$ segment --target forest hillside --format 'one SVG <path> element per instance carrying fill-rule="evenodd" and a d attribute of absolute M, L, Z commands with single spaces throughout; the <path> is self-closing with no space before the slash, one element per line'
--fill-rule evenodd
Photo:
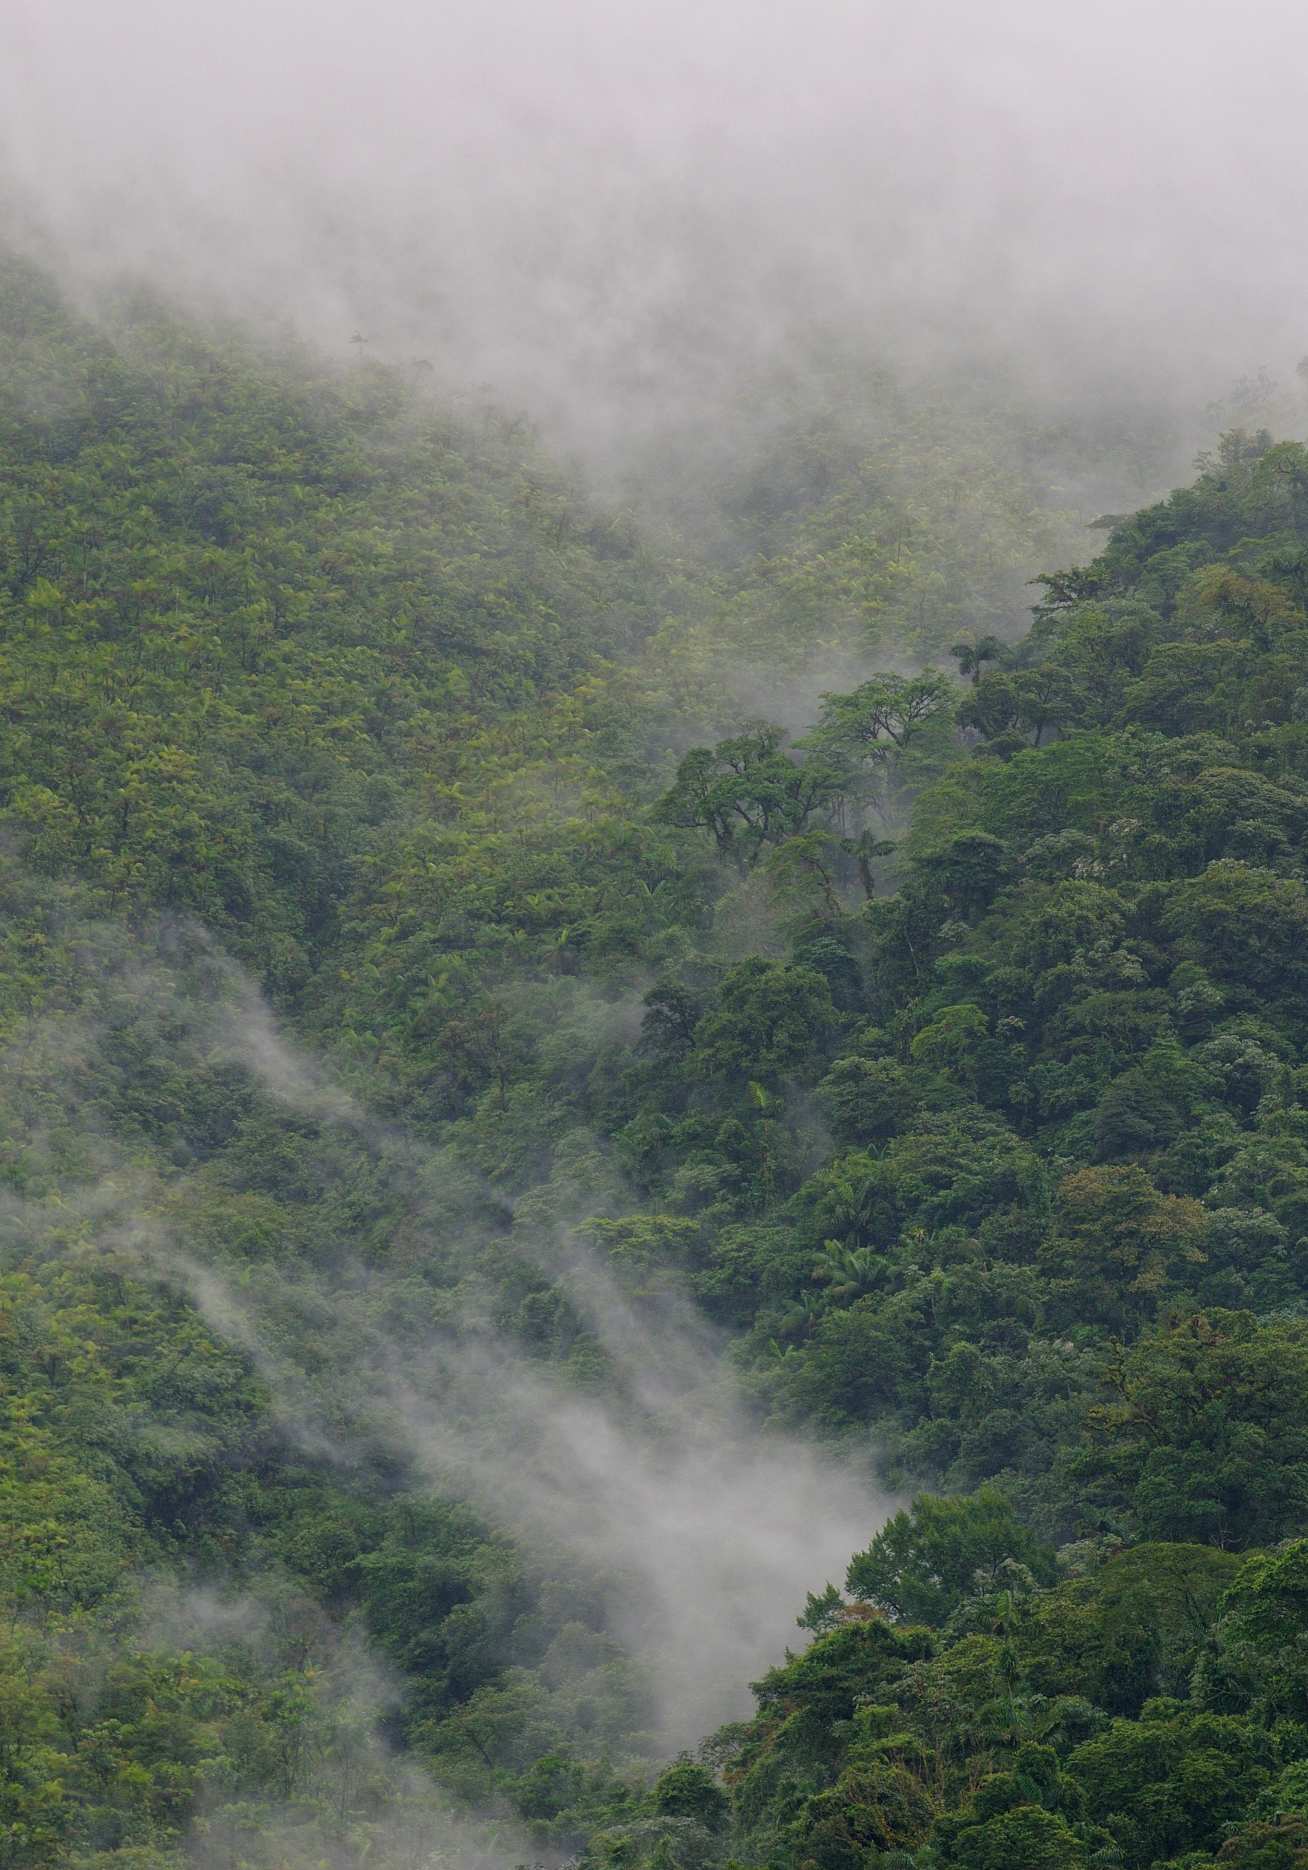
<path fill-rule="evenodd" d="M 89 318 L 25 262 L 0 269 L 0 1732 L 0 1870 L 497 1870 L 527 1862 L 634 1870 L 1305 1870 L 1308 1842 L 1308 451 L 1253 424 L 1227 429 L 1186 487 L 1131 514 L 1092 510 L 1103 489 L 1151 499 L 1167 445 L 1126 425 L 1063 430 L 994 385 L 860 379 L 817 415 L 782 422 L 714 488 L 712 512 L 623 509 L 557 466 L 525 425 L 488 406 L 446 408 L 423 372 L 207 329 L 142 296 Z"/>

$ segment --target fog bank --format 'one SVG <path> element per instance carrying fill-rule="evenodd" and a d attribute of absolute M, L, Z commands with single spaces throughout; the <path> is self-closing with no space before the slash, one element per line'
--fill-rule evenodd
<path fill-rule="evenodd" d="M 1282 376 L 1308 346 L 1300 305 L 1306 265 L 1302 227 L 1308 16 L 1290 0 L 1256 0 L 1248 7 L 1112 0 L 1092 11 L 1029 0 L 932 0 L 908 13 L 881 0 L 604 4 L 599 0 L 450 0 L 434 9 L 409 0 L 237 0 L 222 9 L 154 0 L 17 0 L 0 29 L 0 164 L 23 235 L 86 282 L 130 269 L 205 308 L 286 321 L 337 352 L 430 360 L 451 384 L 482 384 L 533 411 L 563 444 L 608 459 L 651 431 L 710 421 L 780 365 L 800 377 L 831 345 L 925 362 L 1002 355 L 1055 405 L 1111 395 L 1185 399 L 1265 364 Z"/>

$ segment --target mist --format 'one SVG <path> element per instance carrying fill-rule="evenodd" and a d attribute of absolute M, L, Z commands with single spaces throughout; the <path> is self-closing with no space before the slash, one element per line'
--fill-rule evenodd
<path fill-rule="evenodd" d="M 305 1450 L 351 1467 L 380 1445 L 441 1495 L 475 1504 L 493 1529 L 509 1534 L 526 1553 L 580 1560 L 603 1613 L 603 1626 L 647 1675 L 653 1697 L 649 1736 L 661 1756 L 695 1745 L 722 1722 L 742 1718 L 750 1708 L 747 1684 L 793 1644 L 796 1616 L 808 1592 L 840 1576 L 894 1506 L 856 1463 L 841 1463 L 794 1437 L 759 1430 L 687 1314 L 637 1321 L 592 1260 L 578 1269 L 584 1278 L 585 1312 L 610 1361 L 614 1390 L 580 1396 L 556 1373 L 534 1363 L 508 1339 L 478 1332 L 468 1342 L 453 1336 L 421 1353 L 353 1317 L 355 1439 L 328 1440 L 301 1371 L 276 1365 L 259 1336 L 259 1284 L 272 1319 L 307 1296 L 256 1283 L 255 1292 L 237 1296 L 180 1252 L 157 1254 L 152 1264 L 194 1302 L 213 1329 L 246 1351 L 279 1400 L 279 1421 Z M 349 1268 L 340 1288 L 310 1295 L 335 1307 L 351 1307 Z"/>
<path fill-rule="evenodd" d="M 519 1212 L 508 1249 L 558 1284 L 592 1334 L 606 1366 L 586 1390 L 474 1316 L 419 1343 L 380 1324 L 377 1279 L 344 1252 L 328 1283 L 273 1297 L 352 1310 L 359 1433 L 376 1436 L 430 1485 L 471 1500 L 529 1551 L 537 1540 L 583 1561 L 593 1573 L 609 1627 L 647 1671 L 654 1688 L 657 1746 L 671 1753 L 748 1710 L 747 1683 L 782 1653 L 808 1591 L 836 1577 L 897 1504 L 873 1484 L 865 1462 L 834 1459 L 810 1443 L 757 1426 L 733 1380 L 724 1341 L 666 1278 L 656 1296 L 635 1303 L 574 1226 L 559 1219 L 557 1203 L 547 1220 Z M 276 1027 L 256 988 L 227 959 L 218 956 L 225 1000 L 205 1021 L 222 1055 L 239 1061 L 271 1095 L 300 1114 L 349 1127 L 415 1194 L 445 1163 L 369 1116 Z M 304 1405 L 311 1388 L 291 1365 L 278 1365 L 262 1340 L 258 1302 L 191 1260 L 172 1243 L 152 1249 L 153 1264 L 188 1291 L 209 1323 L 251 1355 L 295 1433 L 314 1454 L 325 1446 L 322 1420 Z M 621 1213 L 628 1198 L 604 1164 L 586 1194 L 608 1214 Z M 347 1463 L 359 1459 L 362 1443 L 338 1448 Z"/>
<path fill-rule="evenodd" d="M 428 363 L 453 395 L 485 386 L 610 482 L 691 451 L 728 449 L 787 405 L 829 397 L 832 356 L 914 370 L 1007 371 L 1049 412 L 1101 417 L 1106 404 L 1190 411 L 1263 366 L 1285 378 L 1303 351 L 1302 92 L 1308 22 L 1294 0 L 1256 0 L 1246 9 L 1112 0 L 1094 11 L 1022 0 L 932 0 L 908 13 L 875 0 L 604 6 L 600 0 L 347 4 L 347 0 L 241 0 L 220 10 L 145 0 L 18 0 L 0 30 L 0 159 L 14 232 L 90 294 L 130 276 L 205 312 L 292 329 L 333 353 Z"/>
<path fill-rule="evenodd" d="M 809 1592 L 837 1580 L 896 1504 L 872 1479 L 870 1450 L 836 1452 L 760 1423 L 735 1374 L 727 1343 L 662 1269 L 652 1290 L 626 1279 L 595 1243 L 593 1222 L 619 1219 L 633 1203 L 599 1144 L 580 1134 L 560 1148 L 553 1179 L 516 1205 L 441 1148 L 370 1113 L 366 1097 L 282 1029 L 252 979 L 195 923 L 173 921 L 129 939 L 102 924 L 82 924 L 79 940 L 94 1006 L 27 1022 L 4 1055 L 10 1082 L 22 1082 L 21 1102 L 61 1139 L 59 1192 L 0 1203 L 0 1237 L 20 1258 L 72 1252 L 105 1259 L 132 1280 L 168 1286 L 246 1361 L 267 1394 L 270 1417 L 288 1448 L 346 1478 L 466 1503 L 543 1578 L 559 1567 L 580 1577 L 601 1633 L 636 1665 L 648 1706 L 641 1726 L 651 1758 L 668 1757 L 751 1708 L 748 1684 L 784 1655 Z M 196 1070 L 236 1075 L 330 1151 L 348 1149 L 351 1175 L 379 1172 L 402 1217 L 386 1258 L 367 1257 L 347 1238 L 316 1264 L 284 1252 L 254 1263 L 216 1249 L 195 1222 L 206 1201 L 202 1174 L 150 1162 L 98 1118 L 93 1087 L 105 1072 L 114 1034 L 127 1030 L 160 1079 Z M 495 1323 L 475 1278 L 441 1288 L 442 1269 L 482 1261 L 491 1268 L 517 1265 L 559 1292 L 591 1347 L 585 1368 L 554 1363 Z M 187 1432 L 182 1424 L 142 1422 L 136 1438 Z"/>

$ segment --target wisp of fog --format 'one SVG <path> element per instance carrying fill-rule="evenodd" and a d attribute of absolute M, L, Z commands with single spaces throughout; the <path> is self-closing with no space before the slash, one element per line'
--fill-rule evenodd
<path fill-rule="evenodd" d="M 361 1323 L 373 1427 L 435 1487 L 458 1490 L 481 1505 L 491 1522 L 526 1543 L 541 1537 L 593 1567 L 613 1628 L 649 1669 L 655 1688 L 663 1745 L 684 1746 L 744 1710 L 743 1686 L 780 1653 L 813 1581 L 837 1576 L 891 1508 L 856 1461 L 837 1463 L 798 1439 L 760 1431 L 736 1394 L 714 1334 L 675 1291 L 639 1311 L 577 1234 L 527 1227 L 515 1233 L 515 1247 L 561 1283 L 606 1356 L 610 1380 L 592 1394 L 582 1393 L 498 1332 L 451 1333 L 416 1356 Z M 402 1172 L 414 1173 L 414 1144 L 375 1124 L 341 1093 L 324 1097 L 324 1074 L 276 1031 L 267 1007 L 249 981 L 224 959 L 219 1041 L 273 1095 L 303 1114 L 348 1124 Z M 170 1262 L 211 1323 L 238 1341 L 259 1346 L 258 1315 L 179 1254 Z M 361 1284 L 346 1256 L 336 1272 L 343 1290 Z"/>
<path fill-rule="evenodd" d="M 585 1236 L 586 1208 L 620 1215 L 628 1197 L 608 1170 L 569 1215 L 541 1218 L 483 1187 L 483 1206 L 510 1224 L 500 1249 L 558 1285 L 596 1346 L 596 1365 L 588 1384 L 534 1354 L 470 1306 L 436 1327 L 414 1328 L 413 1260 L 449 1253 L 451 1220 L 427 1194 L 461 1172 L 447 1154 L 378 1119 L 317 1060 L 283 1034 L 253 981 L 194 924 L 169 927 L 142 950 L 88 924 L 84 952 L 102 971 L 115 1010 L 168 1065 L 203 1062 L 244 1073 L 270 1101 L 379 1168 L 405 1208 L 406 1249 L 394 1266 L 362 1261 L 347 1239 L 325 1266 L 284 1260 L 244 1266 L 213 1257 L 190 1237 L 186 1177 L 159 1179 L 133 1161 L 128 1142 L 96 1128 L 84 1087 L 97 1077 L 103 1032 L 93 1016 L 46 1016 L 17 1038 L 8 1061 L 32 1080 L 35 1104 L 61 1110 L 60 1125 L 91 1133 L 95 1179 L 46 1206 L 10 1199 L 0 1224 L 31 1239 L 62 1231 L 184 1295 L 214 1332 L 246 1357 L 268 1395 L 279 1431 L 307 1457 L 355 1471 L 379 1460 L 440 1497 L 465 1500 L 529 1555 L 582 1568 L 609 1634 L 641 1665 L 653 1695 L 651 1734 L 658 1750 L 671 1753 L 748 1710 L 748 1683 L 782 1655 L 810 1589 L 842 1576 L 850 1555 L 869 1540 L 892 1506 L 856 1457 L 835 1458 L 795 1436 L 764 1430 L 751 1415 L 718 1335 L 666 1279 L 656 1295 L 629 1291 Z M 315 1346 L 312 1370 L 296 1347 Z"/>
<path fill-rule="evenodd" d="M 711 427 L 769 369 L 797 370 L 832 337 L 872 355 L 1005 358 L 1056 405 L 1144 395 L 1161 404 L 1267 365 L 1282 375 L 1304 351 L 1302 201 L 1308 16 L 1294 0 L 1256 0 L 1242 9 L 1167 0 L 1110 0 L 1094 10 L 1033 0 L 932 0 L 908 10 L 881 0 L 604 4 L 602 0 L 450 0 L 435 9 L 409 0 L 237 0 L 223 8 L 151 0 L 16 0 L 0 25 L 0 164 L 15 228 L 87 285 L 129 271 L 203 309 L 285 321 L 336 351 L 431 361 L 447 385 L 489 383 L 497 396 L 530 409 L 563 445 L 611 465 L 656 430 Z"/>

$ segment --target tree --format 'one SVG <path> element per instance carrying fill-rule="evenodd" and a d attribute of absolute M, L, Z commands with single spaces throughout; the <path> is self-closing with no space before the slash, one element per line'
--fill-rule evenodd
<path fill-rule="evenodd" d="M 1025 1803 L 960 1829 L 954 1839 L 947 1861 L 966 1870 L 1083 1870 L 1088 1861 L 1085 1845 L 1060 1814 Z"/>
<path fill-rule="evenodd" d="M 964 641 L 952 645 L 949 652 L 958 664 L 960 675 L 970 676 L 974 689 L 980 680 L 984 664 L 1001 658 L 1004 647 L 1000 639 L 992 635 L 984 635 L 971 642 Z"/>
<path fill-rule="evenodd" d="M 1236 1704 L 1252 1702 L 1262 1720 L 1288 1719 L 1302 1723 L 1308 1715 L 1308 1550 L 1308 1539 L 1293 1539 L 1268 1552 L 1252 1552 L 1242 1564 L 1226 1596 L 1210 1653 L 1200 1671 L 1199 1688 L 1219 1706 L 1230 1706 L 1233 1683 L 1240 1683 Z M 1301 1792 L 1295 1806 L 1304 1803 Z"/>
<path fill-rule="evenodd" d="M 710 1831 L 719 1831 L 725 1822 L 727 1807 L 726 1796 L 707 1770 L 684 1757 L 663 1772 L 655 1784 L 654 1795 L 658 1811 L 665 1816 L 692 1819 Z"/>
<path fill-rule="evenodd" d="M 1293 1534 L 1308 1519 L 1308 1431 L 1296 1400 L 1308 1382 L 1308 1327 L 1299 1321 L 1261 1323 L 1249 1313 L 1214 1310 L 1188 1317 L 1142 1339 L 1104 1373 L 1112 1398 L 1090 1412 L 1088 1445 L 1076 1459 L 1076 1470 L 1093 1481 L 1097 1499 L 1126 1508 L 1146 1538 L 1206 1541 L 1240 1550 Z"/>
<path fill-rule="evenodd" d="M 681 760 L 674 784 L 658 803 L 658 815 L 665 823 L 709 831 L 720 854 L 732 858 L 743 871 L 758 861 L 764 850 L 804 833 L 814 821 L 829 817 L 844 786 L 844 775 L 833 761 L 820 755 L 801 756 L 787 750 L 784 729 L 763 724 L 713 747 L 695 749 Z"/>
<path fill-rule="evenodd" d="M 1129 1866 L 1144 1866 L 1216 1845 L 1226 1825 L 1239 1818 L 1268 1780 L 1273 1751 L 1267 1735 L 1235 1717 L 1190 1712 L 1169 1701 L 1147 1704 L 1139 1722 L 1119 1721 L 1069 1755 L 1068 1771 L 1085 1789 L 1091 1815 L 1112 1828 Z"/>
<path fill-rule="evenodd" d="M 884 761 L 893 751 L 903 752 L 932 722 L 944 720 L 957 691 L 944 675 L 929 673 L 911 677 L 890 674 L 875 676 L 849 693 L 824 696 L 819 725 L 812 738 L 815 745 L 840 749 L 876 761 Z"/>
<path fill-rule="evenodd" d="M 1308 897 L 1299 881 L 1227 858 L 1208 866 L 1200 875 L 1176 885 L 1163 912 L 1164 925 L 1177 939 L 1182 952 L 1209 970 L 1214 977 L 1263 994 L 1278 1002 L 1301 994 L 1308 983 Z"/>
<path fill-rule="evenodd" d="M 815 1072 L 835 1020 L 828 983 L 815 969 L 766 961 L 756 957 L 740 963 L 726 975 L 715 1001 L 696 1027 L 689 1067 L 699 1076 L 740 1084 L 753 1080 L 772 1082 L 789 1075 L 810 1076 Z"/>
<path fill-rule="evenodd" d="M 1203 1266 L 1207 1218 L 1199 1203 L 1189 1198 L 1162 1195 L 1138 1164 L 1086 1167 L 1066 1177 L 1059 1187 L 1053 1225 L 1040 1248 L 1041 1266 L 1051 1281 L 1050 1302 L 1053 1313 L 1064 1325 L 1092 1319 L 1116 1330 L 1128 1330 L 1152 1318 L 1173 1289 L 1186 1286 Z"/>
<path fill-rule="evenodd" d="M 1008 1564 L 1019 1564 L 1046 1579 L 1052 1576 L 1052 1555 L 1019 1521 L 1002 1491 L 988 1485 L 969 1496 L 951 1498 L 923 1495 L 912 1506 L 893 1515 L 864 1551 L 850 1561 L 845 1586 L 852 1595 L 886 1610 L 899 1621 L 941 1624 L 971 1591 L 995 1587 Z"/>

